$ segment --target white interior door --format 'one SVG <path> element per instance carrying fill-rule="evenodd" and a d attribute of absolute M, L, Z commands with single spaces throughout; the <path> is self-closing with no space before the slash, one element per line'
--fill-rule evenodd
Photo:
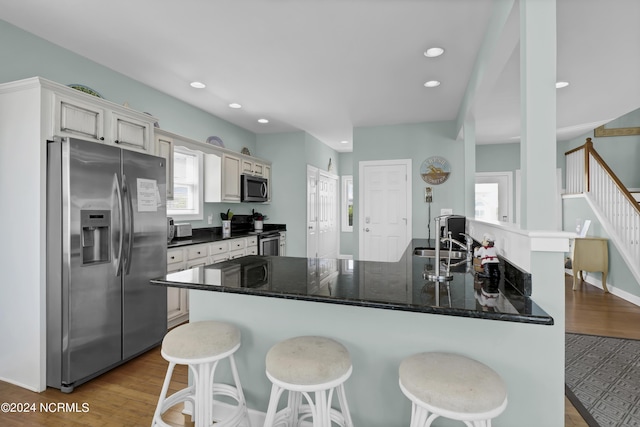
<path fill-rule="evenodd" d="M 318 169 L 308 165 L 307 168 L 307 258 L 316 258 L 318 255 L 318 212 L 317 208 L 318 190 Z"/>
<path fill-rule="evenodd" d="M 319 172 L 317 192 L 318 196 L 318 253 L 320 258 L 325 258 L 330 259 L 338 257 L 338 220 L 337 216 L 338 210 L 338 177 L 327 173 L 323 171 Z"/>
<path fill-rule="evenodd" d="M 514 222 L 513 207 L 513 180 L 511 172 L 489 172 L 485 173 L 476 173 L 475 186 L 475 218 L 484 220 L 507 222 Z"/>
<path fill-rule="evenodd" d="M 307 258 L 337 258 L 338 252 L 339 233 L 338 216 L 338 177 L 309 165 L 307 169 Z"/>
<path fill-rule="evenodd" d="M 361 229 L 359 240 L 360 260 L 397 262 L 406 249 L 411 239 L 411 182 L 408 178 L 411 173 L 411 159 L 406 159 L 399 160 L 359 162 L 359 193 L 360 205 L 359 222 Z"/>

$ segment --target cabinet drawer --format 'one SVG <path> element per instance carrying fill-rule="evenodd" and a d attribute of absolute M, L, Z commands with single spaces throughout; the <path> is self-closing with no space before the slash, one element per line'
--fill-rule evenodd
<path fill-rule="evenodd" d="M 202 245 L 196 245 L 198 246 L 191 247 L 187 249 L 187 259 L 190 260 L 208 256 L 207 250 L 206 246 Z"/>
<path fill-rule="evenodd" d="M 184 259 L 183 255 L 183 251 L 181 249 L 179 250 L 171 250 L 167 252 L 167 264 L 170 264 L 182 262 Z"/>
<path fill-rule="evenodd" d="M 253 237 L 249 237 L 246 239 L 246 243 L 248 247 L 251 246 L 257 246 L 257 236 L 251 236 Z"/>
<path fill-rule="evenodd" d="M 229 259 L 234 259 L 245 256 L 246 254 L 245 250 L 244 249 L 240 249 L 238 250 L 230 251 L 229 254 Z"/>
<path fill-rule="evenodd" d="M 258 254 L 258 250 L 257 246 L 251 246 L 246 248 L 246 255 L 256 255 Z"/>
<path fill-rule="evenodd" d="M 246 240 L 244 239 L 237 239 L 229 241 L 230 251 L 234 251 L 240 249 L 244 249 L 246 246 Z"/>
<path fill-rule="evenodd" d="M 225 242 L 217 242 L 209 245 L 210 255 L 214 256 L 215 255 L 224 253 L 228 252 L 229 248 L 229 245 L 227 241 L 223 241 Z"/>
<path fill-rule="evenodd" d="M 225 261 L 229 259 L 229 253 L 225 252 L 226 253 L 216 255 L 211 257 L 211 263 L 213 264 Z"/>

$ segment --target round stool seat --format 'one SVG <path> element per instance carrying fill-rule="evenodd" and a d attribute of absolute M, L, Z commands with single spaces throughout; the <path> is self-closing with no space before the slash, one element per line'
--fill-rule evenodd
<path fill-rule="evenodd" d="M 332 382 L 348 374 L 352 366 L 348 350 L 340 343 L 329 338 L 314 336 L 302 336 L 285 340 L 274 345 L 268 352 L 266 356 L 266 371 L 274 379 L 286 383 L 296 385 L 317 385 Z"/>
<path fill-rule="evenodd" d="M 177 327 L 166 334 L 162 343 L 161 355 L 169 364 L 152 422 L 152 427 L 169 427 L 169 424 L 161 417 L 168 409 L 184 401 L 184 414 L 190 414 L 195 427 L 209 427 L 213 424 L 220 427 L 236 427 L 248 421 L 248 411 L 235 361 L 234 354 L 239 348 L 241 343 L 240 330 L 234 325 L 225 322 L 211 321 L 203 321 L 185 324 Z M 168 396 L 169 387 L 176 364 L 187 365 L 191 375 L 190 384 Z M 219 364 L 223 360 L 228 361 L 233 384 L 215 382 L 215 373 Z M 236 405 L 229 404 L 229 400 L 235 401 Z M 224 400 L 216 399 L 223 395 Z"/>
<path fill-rule="evenodd" d="M 272 390 L 265 420 L 264 427 L 272 427 L 284 424 L 288 426 L 297 426 L 309 418 L 314 427 L 330 427 L 335 424 L 344 427 L 354 427 L 349 411 L 344 384 L 351 374 L 352 366 L 349 352 L 345 346 L 330 338 L 315 336 L 301 336 L 288 339 L 275 344 L 266 354 L 266 374 L 272 383 Z M 286 406 L 278 410 L 280 398 L 285 392 L 288 396 Z M 339 410 L 332 408 L 332 398 L 334 394 L 338 396 Z"/>
<path fill-rule="evenodd" d="M 238 328 L 231 324 L 223 322 L 213 321 L 203 321 L 201 322 L 189 323 L 174 329 L 167 333 L 162 342 L 162 355 L 166 358 L 188 361 L 192 363 L 198 360 L 218 356 L 233 350 L 240 345 L 240 332 Z"/>
<path fill-rule="evenodd" d="M 400 389 L 413 402 L 414 408 L 411 426 L 428 426 L 439 416 L 463 421 L 469 426 L 491 426 L 491 419 L 501 414 L 507 406 L 507 389 L 502 379 L 493 369 L 475 360 L 455 354 L 434 352 L 416 354 L 405 359 L 400 364 Z"/>
<path fill-rule="evenodd" d="M 501 377 L 489 367 L 479 362 L 464 356 L 449 353 L 430 352 L 416 354 L 405 359 L 400 364 L 399 373 L 401 386 L 415 398 L 435 412 L 449 412 L 462 415 L 467 414 L 482 414 L 494 411 L 506 405 L 507 393 L 506 386 Z"/>

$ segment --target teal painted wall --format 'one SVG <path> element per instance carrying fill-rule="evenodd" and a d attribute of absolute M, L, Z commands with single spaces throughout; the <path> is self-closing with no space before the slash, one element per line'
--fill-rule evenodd
<path fill-rule="evenodd" d="M 563 184 L 564 182 L 565 162 L 564 153 L 585 143 L 586 138 L 592 138 L 594 147 L 598 153 L 614 172 L 625 186 L 629 188 L 640 188 L 640 169 L 637 165 L 640 158 L 640 135 L 607 137 L 594 137 L 594 132 L 588 132 L 576 138 L 566 141 L 558 142 L 558 149 L 557 153 L 558 165 L 563 171 Z M 639 108 L 612 121 L 605 125 L 607 128 L 630 127 L 640 127 L 640 108 Z"/>
<path fill-rule="evenodd" d="M 128 103 L 131 109 L 148 112 L 157 117 L 161 128 L 200 141 L 205 141 L 208 136 L 215 135 L 220 137 L 227 147 L 238 152 L 245 146 L 254 151 L 257 137 L 252 133 L 132 79 L 24 31 L 4 21 L 0 21 L 0 60 L 0 82 L 8 82 L 36 76 L 40 76 L 64 84 L 78 83 L 88 86 L 99 92 L 105 99 L 120 104 Z"/>
<path fill-rule="evenodd" d="M 12 25 L 0 20 L 0 40 L 11 40 L 11 43 L 0 43 L 0 82 L 7 82 L 36 76 L 40 76 L 64 84 L 79 83 L 90 87 L 99 92 L 105 99 L 120 104 L 128 103 L 131 109 L 148 112 L 157 117 L 161 128 L 192 139 L 204 141 L 211 135 L 219 136 L 224 142 L 226 147 L 239 152 L 244 147 L 248 147 L 253 153 L 256 149 L 256 135 L 248 131 L 125 76 L 22 30 Z M 236 213 L 250 213 L 250 206 L 234 204 L 218 204 L 204 203 L 204 219 L 200 221 L 191 221 L 193 228 L 220 226 L 221 222 L 219 213 L 229 208 Z M 209 214 L 213 214 L 213 224 L 209 225 L 206 220 Z"/>
<path fill-rule="evenodd" d="M 515 172 L 515 170 L 520 169 L 520 143 L 510 143 L 508 144 L 484 144 L 476 146 L 476 172 L 499 172 L 508 171 Z"/>
<path fill-rule="evenodd" d="M 256 156 L 271 159 L 273 172 L 272 181 L 272 203 L 268 205 L 261 205 L 261 210 L 269 216 L 268 222 L 287 224 L 287 246 L 286 253 L 290 256 L 306 256 L 306 165 L 305 132 L 294 132 L 292 133 L 280 134 L 258 135 Z"/>
<path fill-rule="evenodd" d="M 610 238 L 588 203 L 584 197 L 563 198 L 563 230 L 570 231 L 575 231 L 577 218 L 583 222 L 586 220 L 591 220 L 591 224 L 588 231 L 588 236 Z M 610 240 L 608 244 L 609 258 L 609 269 L 607 277 L 607 286 L 614 287 L 640 298 L 640 285 L 636 280 L 617 249 L 614 243 Z M 588 275 L 593 277 L 598 281 L 602 281 L 602 274 L 598 272 L 589 272 Z M 594 283 L 587 276 L 586 281 Z"/>
<path fill-rule="evenodd" d="M 412 182 L 412 232 L 414 238 L 427 238 L 428 205 L 424 200 L 424 188 L 430 185 L 433 189 L 433 202 L 431 206 L 431 235 L 435 237 L 433 218 L 439 215 L 442 208 L 451 208 L 455 214 L 464 214 L 464 145 L 462 141 L 457 141 L 450 135 L 454 135 L 455 122 L 439 122 L 355 128 L 353 134 L 353 153 L 354 199 L 358 200 L 358 166 L 361 161 L 396 159 L 412 159 Z M 447 181 L 437 186 L 427 184 L 420 176 L 420 167 L 424 160 L 432 156 L 442 156 L 450 162 L 451 174 Z M 354 230 L 353 234 L 354 256 L 357 259 L 358 249 L 359 223 L 358 219 L 359 211 L 356 201 L 354 212 Z"/>

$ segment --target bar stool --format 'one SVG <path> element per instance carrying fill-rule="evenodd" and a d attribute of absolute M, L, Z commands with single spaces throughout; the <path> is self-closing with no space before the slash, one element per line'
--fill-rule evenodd
<path fill-rule="evenodd" d="M 412 401 L 411 427 L 429 427 L 437 417 L 443 417 L 464 422 L 469 427 L 491 427 L 491 420 L 501 414 L 507 406 L 507 393 L 505 384 L 499 375 L 489 367 L 477 361 L 457 354 L 433 352 L 426 352 L 409 356 L 401 362 L 399 369 L 399 384 L 403 394 Z"/>
<path fill-rule="evenodd" d="M 300 421 L 310 417 L 313 422 L 313 427 L 330 427 L 332 422 L 344 427 L 353 427 L 343 385 L 352 373 L 352 366 L 348 350 L 340 343 L 330 338 L 314 336 L 303 336 L 288 339 L 276 344 L 266 353 L 266 375 L 272 383 L 271 395 L 265 420 L 264 427 L 271 427 L 283 423 L 289 426 L 298 426 Z M 289 392 L 287 406 L 279 411 L 277 409 L 280 398 L 285 391 Z M 338 397 L 340 411 L 331 407 L 334 390 Z M 304 396 L 306 403 L 301 402 Z M 312 400 L 311 393 L 315 395 Z"/>
<path fill-rule="evenodd" d="M 168 361 L 169 365 L 152 422 L 152 427 L 158 426 L 169 427 L 160 417 L 171 407 L 182 402 L 193 407 L 192 419 L 196 427 L 210 426 L 214 423 L 213 415 L 214 395 L 228 396 L 237 402 L 237 407 L 224 419 L 215 421 L 215 427 L 225 427 L 238 426 L 244 419 L 249 426 L 248 412 L 233 354 L 240 346 L 240 331 L 232 324 L 215 321 L 201 321 L 187 324 L 177 327 L 166 334 L 162 342 L 162 357 Z M 193 384 L 167 397 L 168 387 L 176 364 L 188 365 L 193 375 Z M 214 374 L 219 361 L 228 358 L 235 386 L 214 382 Z"/>

